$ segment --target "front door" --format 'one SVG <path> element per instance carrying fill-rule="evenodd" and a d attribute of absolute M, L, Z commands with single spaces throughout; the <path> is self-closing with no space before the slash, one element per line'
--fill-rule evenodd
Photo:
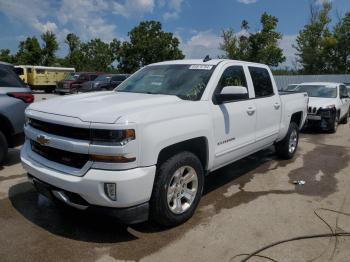
<path fill-rule="evenodd" d="M 243 157 L 249 153 L 254 148 L 255 136 L 256 110 L 255 100 L 245 99 L 247 100 L 234 101 L 221 104 L 213 103 L 212 108 L 214 123 L 215 149 L 214 168 L 220 167 L 239 158 Z M 252 95 L 248 87 L 243 66 L 236 66 L 232 65 L 223 69 L 223 72 L 217 87 L 214 92 L 214 95 L 221 92 L 222 89 L 226 86 L 242 86 L 246 87 L 250 96 Z"/>

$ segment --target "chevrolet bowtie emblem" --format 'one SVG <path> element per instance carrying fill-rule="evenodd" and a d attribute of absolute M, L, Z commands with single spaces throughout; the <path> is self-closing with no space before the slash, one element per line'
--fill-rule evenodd
<path fill-rule="evenodd" d="M 45 137 L 46 136 L 40 135 L 38 136 L 37 136 L 36 140 L 39 144 L 43 146 L 48 144 L 50 141 L 50 140 Z"/>

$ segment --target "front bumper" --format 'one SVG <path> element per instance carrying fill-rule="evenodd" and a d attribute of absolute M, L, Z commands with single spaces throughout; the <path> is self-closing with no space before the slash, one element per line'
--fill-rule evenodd
<path fill-rule="evenodd" d="M 44 162 L 40 162 L 36 161 L 30 157 L 30 151 L 23 147 L 21 151 L 21 159 L 24 169 L 34 178 L 54 188 L 57 188 L 65 192 L 73 193 L 82 198 L 90 209 L 98 207 L 109 208 L 125 208 L 134 207 L 145 203 L 149 201 L 151 196 L 155 174 L 156 167 L 154 166 L 124 170 L 106 170 L 92 169 L 88 170 L 84 176 L 76 176 L 70 175 L 61 171 L 52 169 L 47 167 Z M 117 201 L 110 200 L 105 193 L 104 186 L 105 183 L 115 183 L 117 190 Z"/>
<path fill-rule="evenodd" d="M 91 205 L 89 204 L 77 194 L 63 190 L 48 184 L 33 177 L 32 175 L 28 174 L 28 178 L 33 184 L 39 193 L 54 201 L 60 201 L 68 206 L 88 212 L 92 212 L 105 215 L 111 216 L 116 219 L 122 223 L 127 224 L 133 224 L 143 222 L 148 220 L 149 214 L 149 204 L 148 202 L 140 204 L 135 206 L 124 208 L 114 208 Z"/>
<path fill-rule="evenodd" d="M 307 119 L 306 127 L 314 127 L 319 128 L 323 130 L 328 130 L 332 128 L 336 114 L 331 111 L 320 111 L 319 114 L 308 114 Z"/>

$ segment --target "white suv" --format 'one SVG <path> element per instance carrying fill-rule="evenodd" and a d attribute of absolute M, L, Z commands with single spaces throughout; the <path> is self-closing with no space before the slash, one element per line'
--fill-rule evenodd
<path fill-rule="evenodd" d="M 347 89 L 345 85 L 341 83 L 319 82 L 311 82 L 309 83 L 303 83 L 298 86 L 294 91 L 308 92 L 309 97 L 309 101 L 307 122 L 307 126 L 316 126 L 324 130 L 327 130 L 335 134 L 339 123 L 345 124 L 348 122 L 350 106 L 350 100 L 349 95 Z"/>

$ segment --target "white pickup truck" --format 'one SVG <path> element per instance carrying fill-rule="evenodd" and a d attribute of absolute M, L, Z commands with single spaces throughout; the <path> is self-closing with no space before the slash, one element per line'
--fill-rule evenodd
<path fill-rule="evenodd" d="M 110 213 L 125 223 L 135 223 L 151 219 L 162 225 L 173 226 L 184 222 L 192 216 L 201 198 L 206 174 L 272 145 L 280 157 L 286 159 L 292 158 L 297 148 L 299 129 L 303 126 L 307 113 L 308 97 L 306 93 L 279 94 L 273 77 L 268 67 L 264 65 L 239 61 L 218 59 L 214 60 L 185 60 L 157 63 L 144 67 L 125 81 L 115 91 L 74 95 L 57 98 L 32 104 L 26 111 L 26 141 L 21 152 L 21 159 L 30 179 L 41 194 L 79 209 Z"/>

